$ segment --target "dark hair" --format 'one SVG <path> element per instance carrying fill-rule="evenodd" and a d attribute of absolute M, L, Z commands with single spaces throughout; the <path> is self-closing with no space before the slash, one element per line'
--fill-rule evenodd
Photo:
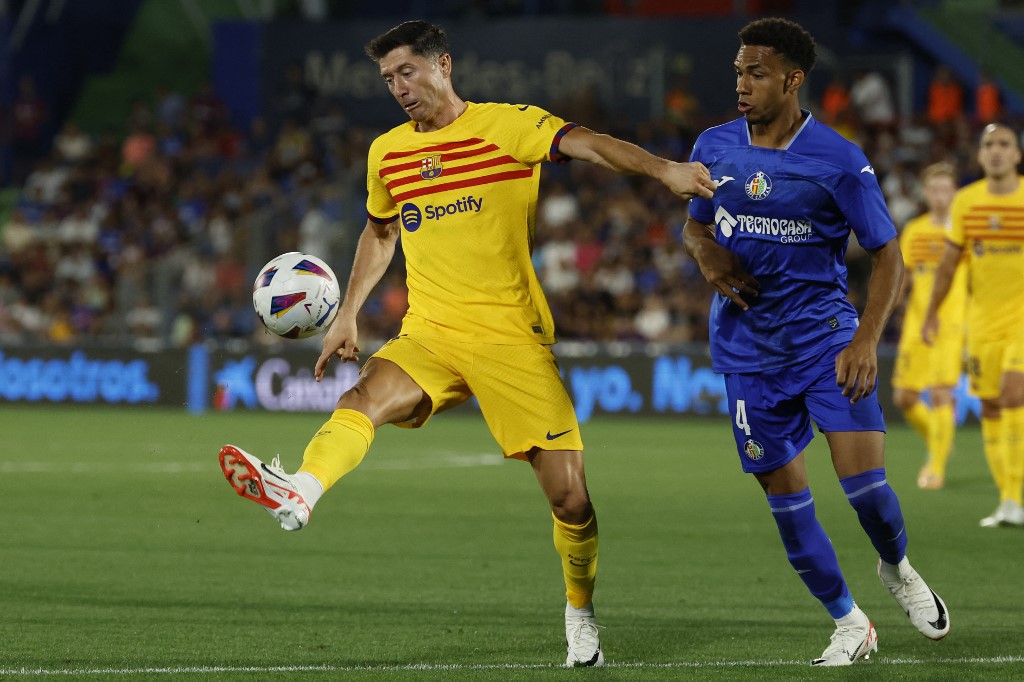
<path fill-rule="evenodd" d="M 753 45 L 770 47 L 806 73 L 810 72 L 816 62 L 816 49 L 813 37 L 800 24 L 783 18 L 771 17 L 756 20 L 748 24 L 739 31 L 739 36 L 743 45 Z"/>
<path fill-rule="evenodd" d="M 393 50 L 405 46 L 409 46 L 414 54 L 431 59 L 435 59 L 448 52 L 446 35 L 443 29 L 438 26 L 430 24 L 424 21 L 415 20 L 405 22 L 376 37 L 364 46 L 365 53 L 375 61 L 379 61 Z"/>

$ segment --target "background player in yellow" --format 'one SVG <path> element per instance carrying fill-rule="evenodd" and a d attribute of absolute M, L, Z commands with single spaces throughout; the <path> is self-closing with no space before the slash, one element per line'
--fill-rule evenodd
<path fill-rule="evenodd" d="M 1021 483 L 1024 478 L 1024 287 L 1020 286 L 1024 276 L 1024 184 L 1018 170 L 1022 154 L 1015 132 L 1003 124 L 989 124 L 981 135 L 978 156 L 985 177 L 957 191 L 951 208 L 952 226 L 950 237 L 935 276 L 935 282 L 922 331 L 925 342 L 934 342 L 941 327 L 938 311 L 950 291 L 961 254 L 968 269 L 969 296 L 967 322 L 968 366 L 972 390 L 982 401 L 982 431 L 985 454 L 1001 497 L 996 511 L 980 521 L 983 528 L 1003 525 L 1024 526 Z"/>
<path fill-rule="evenodd" d="M 411 120 L 374 140 L 368 153 L 368 220 L 361 236 L 344 301 L 325 339 L 314 371 L 319 381 L 332 355 L 347 361 L 357 360 L 357 313 L 392 259 L 400 234 L 408 271 L 409 308 L 400 333 L 363 364 L 357 384 L 339 399 L 336 410 L 307 446 L 300 471 L 292 476 L 231 445 L 220 453 L 222 470 L 240 495 L 264 505 L 286 530 L 302 529 L 320 495 L 361 462 L 379 426 L 390 423 L 414 428 L 424 425 L 432 415 L 476 396 L 489 428 L 506 456 L 530 462 L 554 517 L 554 544 L 561 558 L 567 597 L 565 616 L 568 665 L 600 666 L 603 661 L 592 601 L 598 554 L 597 522 L 586 485 L 579 426 L 550 348 L 555 339 L 551 314 L 530 260 L 541 161 L 581 159 L 621 172 L 653 176 L 682 198 L 713 195 L 714 183 L 701 163 L 677 163 L 653 156 L 635 145 L 576 126 L 531 105 L 467 103 L 456 94 L 451 79 L 453 64 L 444 31 L 423 21 L 404 22 L 368 43 L 366 52 L 379 66 L 383 82 Z"/>
<path fill-rule="evenodd" d="M 906 273 L 903 283 L 906 304 L 893 379 L 893 402 L 926 443 L 928 458 L 918 477 L 919 488 L 934 490 L 943 488 L 947 462 L 954 441 L 955 423 L 953 391 L 961 376 L 963 365 L 964 317 L 966 301 L 966 268 L 957 268 L 949 294 L 939 310 L 940 331 L 930 345 L 924 344 L 920 333 L 931 294 L 935 272 L 950 234 L 949 211 L 956 188 L 956 170 L 950 163 L 937 163 L 925 168 L 921 176 L 927 212 L 904 225 L 900 238 Z M 928 405 L 921 399 L 924 391 L 928 392 Z"/>

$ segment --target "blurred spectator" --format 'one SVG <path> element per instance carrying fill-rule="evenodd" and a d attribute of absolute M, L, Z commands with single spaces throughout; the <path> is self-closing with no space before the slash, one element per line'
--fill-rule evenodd
<path fill-rule="evenodd" d="M 322 208 L 322 203 L 319 196 L 315 196 L 310 199 L 308 208 L 302 218 L 299 225 L 299 239 L 298 250 L 303 253 L 317 256 L 329 264 L 333 262 L 331 244 L 331 235 L 337 228 L 329 219 Z"/>
<path fill-rule="evenodd" d="M 76 165 L 84 161 L 91 151 L 92 147 L 92 139 L 83 132 L 74 120 L 69 120 L 64 125 L 60 132 L 54 139 L 54 149 L 59 159 L 72 165 Z"/>
<path fill-rule="evenodd" d="M 666 122 L 677 129 L 681 133 L 685 135 L 693 135 L 697 130 L 697 120 L 700 110 L 698 101 L 691 93 L 689 87 L 689 79 L 687 74 L 681 73 L 674 77 L 672 83 L 664 98 L 664 114 Z"/>
<path fill-rule="evenodd" d="M 957 82 L 949 68 L 941 64 L 936 69 L 929 87 L 927 110 L 928 120 L 935 125 L 943 125 L 963 115 L 963 93 L 961 85 Z"/>
<path fill-rule="evenodd" d="M 124 172 L 131 173 L 143 166 L 155 154 L 157 147 L 157 139 L 150 133 L 148 128 L 140 124 L 135 126 L 122 145 L 121 152 L 121 158 Z"/>
<path fill-rule="evenodd" d="M 1002 112 L 1002 107 L 999 89 L 997 85 L 988 74 L 983 72 L 979 77 L 979 82 L 975 94 L 975 110 L 976 120 L 983 125 L 999 120 Z"/>
<path fill-rule="evenodd" d="M 849 111 L 851 104 L 850 93 L 845 76 L 837 75 L 827 85 L 822 96 L 821 111 L 823 121 L 831 126 L 835 126 Z"/>
<path fill-rule="evenodd" d="M 895 113 L 892 96 L 889 85 L 883 76 L 878 72 L 861 69 L 855 74 L 853 83 L 850 89 L 850 100 L 861 122 L 870 128 L 888 128 L 894 123 Z"/>
<path fill-rule="evenodd" d="M 539 270 L 540 279 L 545 291 L 556 294 L 566 291 L 576 286 L 578 282 L 579 274 L 576 266 L 577 254 L 577 245 L 565 223 L 552 227 L 544 243 L 537 251 L 540 263 Z"/>
<path fill-rule="evenodd" d="M 173 130 L 180 128 L 186 104 L 185 100 L 179 92 L 172 90 L 166 85 L 160 85 L 155 92 L 155 98 L 156 108 L 155 113 L 158 124 L 162 124 Z"/>
<path fill-rule="evenodd" d="M 275 98 L 277 119 L 278 125 L 290 119 L 301 125 L 309 121 L 311 113 L 316 97 L 316 91 L 306 83 L 302 63 L 292 63 L 286 67 L 284 79 Z"/>
<path fill-rule="evenodd" d="M 550 227 L 559 227 L 578 218 L 579 214 L 579 206 L 577 197 L 569 192 L 565 184 L 559 181 L 552 181 L 549 185 L 548 191 L 541 200 L 538 212 L 542 222 Z"/>

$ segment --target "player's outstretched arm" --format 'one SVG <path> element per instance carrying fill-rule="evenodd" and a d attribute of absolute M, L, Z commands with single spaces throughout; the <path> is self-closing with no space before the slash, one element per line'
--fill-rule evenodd
<path fill-rule="evenodd" d="M 356 361 L 358 353 L 356 316 L 372 290 L 382 277 L 393 257 L 399 233 L 397 220 L 384 226 L 368 220 L 359 240 L 345 296 L 336 318 L 324 337 L 322 350 L 315 367 L 315 375 L 317 382 L 321 379 L 331 357 L 336 355 L 344 361 Z"/>
<path fill-rule="evenodd" d="M 597 133 L 578 125 L 563 136 L 558 147 L 560 152 L 572 158 L 591 162 L 624 174 L 642 174 L 659 180 L 674 193 L 686 200 L 698 196 L 709 199 L 713 196 L 715 185 L 706 167 L 699 162 L 687 163 L 677 163 L 651 154 L 638 146 L 608 135 Z"/>
<path fill-rule="evenodd" d="M 750 309 L 748 303 L 743 299 L 743 295 L 757 297 L 760 286 L 754 277 L 745 271 L 737 255 L 717 243 L 714 238 L 712 226 L 688 218 L 683 231 L 684 247 L 688 254 L 696 260 L 705 279 L 721 293 L 739 306 L 744 310 Z"/>
<path fill-rule="evenodd" d="M 865 309 L 852 341 L 836 358 L 837 385 L 844 387 L 842 393 L 854 402 L 868 395 L 874 390 L 877 377 L 877 347 L 886 324 L 897 303 L 904 272 L 903 256 L 897 239 L 893 238 L 881 247 L 870 251 L 872 269 L 868 284 L 868 295 Z"/>
<path fill-rule="evenodd" d="M 946 246 L 934 277 L 933 286 L 921 331 L 922 340 L 928 345 L 932 344 L 939 331 L 938 311 L 948 294 L 963 251 L 962 247 L 947 241 Z"/>

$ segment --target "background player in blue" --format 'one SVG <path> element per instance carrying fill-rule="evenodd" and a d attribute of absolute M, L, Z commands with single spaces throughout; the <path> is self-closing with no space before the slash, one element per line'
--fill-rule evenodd
<path fill-rule="evenodd" d="M 712 199 L 693 199 L 684 233 L 685 247 L 717 290 L 710 320 L 713 367 L 724 374 L 739 454 L 744 471 L 754 474 L 764 490 L 792 566 L 834 619 L 837 627 L 826 650 L 811 665 L 849 665 L 877 650 L 876 630 L 849 592 L 830 541 L 816 517 L 802 452 L 812 439 L 811 418 L 825 435 L 839 480 L 864 529 L 879 554 L 878 575 L 920 632 L 938 640 L 950 631 L 945 607 L 906 559 L 907 535 L 899 502 L 886 480 L 884 464 L 884 422 L 876 396 L 877 344 L 897 297 L 904 269 L 896 233 L 871 166 L 862 151 L 799 107 L 798 93 L 816 59 L 814 40 L 801 26 L 785 19 L 769 18 L 750 23 L 740 31 L 741 44 L 734 64 L 740 119 L 702 132 L 691 157 L 709 168 L 718 188 Z M 861 320 L 847 298 L 847 271 L 844 260 L 851 229 L 872 258 L 867 305 Z"/>

